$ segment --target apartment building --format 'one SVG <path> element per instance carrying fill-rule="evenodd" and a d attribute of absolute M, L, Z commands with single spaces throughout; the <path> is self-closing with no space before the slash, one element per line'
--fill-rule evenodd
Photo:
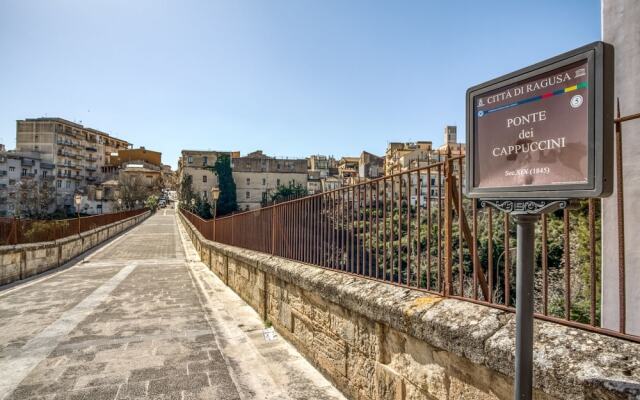
<path fill-rule="evenodd" d="M 293 159 L 269 157 L 259 150 L 245 156 L 232 159 L 232 171 L 237 193 L 237 202 L 240 210 L 247 210 L 260 208 L 263 202 L 269 200 L 271 194 L 275 192 L 279 186 L 285 186 L 291 184 L 295 185 L 299 184 L 306 188 L 308 180 L 307 159 Z"/>
<path fill-rule="evenodd" d="M 308 158 L 308 169 L 311 171 L 319 171 L 320 178 L 325 178 L 329 176 L 336 175 L 338 174 L 338 163 L 333 156 L 317 155 L 313 155 Z"/>
<path fill-rule="evenodd" d="M 112 136 L 105 132 L 91 128 L 60 118 L 36 118 L 16 121 L 16 152 L 36 152 L 40 154 L 41 161 L 53 165 L 51 172 L 55 177 L 56 207 L 70 212 L 73 207 L 73 196 L 75 192 L 85 192 L 88 185 L 95 185 L 103 180 L 102 168 L 110 162 L 111 155 L 131 146 L 129 142 Z"/>
<path fill-rule="evenodd" d="M 21 197 L 21 190 L 32 188 L 36 186 L 40 189 L 44 187 L 53 188 L 53 182 L 55 178 L 53 171 L 55 166 L 48 162 L 42 161 L 38 152 L 28 152 L 6 151 L 4 145 L 0 145 L 0 216 L 12 216 L 20 213 L 28 205 L 22 204 L 25 199 Z M 56 205 L 51 203 L 49 211 L 53 211 Z"/>
<path fill-rule="evenodd" d="M 218 158 L 222 155 L 226 155 L 230 157 L 239 156 L 239 152 L 219 151 L 189 150 L 182 150 L 180 158 L 178 162 L 178 180 L 177 184 L 180 185 L 185 175 L 192 176 L 192 190 L 205 200 L 209 199 L 211 189 L 218 186 L 218 179 L 213 169 Z"/>
<path fill-rule="evenodd" d="M 309 194 L 316 194 L 322 192 L 322 180 L 327 178 L 321 178 L 320 171 L 318 170 L 309 170 L 308 173 L 307 186 L 307 190 Z"/>
<path fill-rule="evenodd" d="M 444 131 L 444 143 L 435 149 L 431 141 L 408 142 L 404 143 L 395 142 L 389 143 L 385 155 L 385 174 L 388 175 L 431 164 L 442 161 L 448 155 L 453 157 L 466 154 L 466 144 L 457 142 L 457 126 L 445 126 Z"/>
<path fill-rule="evenodd" d="M 338 176 L 341 180 L 343 185 L 349 185 L 357 183 L 358 179 L 360 157 L 342 157 L 338 162 Z"/>
<path fill-rule="evenodd" d="M 384 175 L 384 158 L 365 151 L 363 151 L 360 156 L 358 164 L 358 175 L 360 181 L 364 181 L 380 177 Z"/>
<path fill-rule="evenodd" d="M 388 175 L 416 167 L 418 163 L 430 160 L 433 152 L 432 141 L 419 141 L 417 142 L 407 142 L 403 143 L 393 142 L 389 144 L 385 153 L 384 166 L 386 175 Z"/>

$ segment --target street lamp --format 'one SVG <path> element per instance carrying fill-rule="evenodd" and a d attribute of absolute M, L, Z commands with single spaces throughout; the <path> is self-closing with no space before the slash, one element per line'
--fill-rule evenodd
<path fill-rule="evenodd" d="M 195 209 L 195 205 L 196 201 L 195 198 L 192 198 L 191 201 L 191 211 L 193 212 Z"/>
<path fill-rule="evenodd" d="M 122 199 L 120 198 L 117 199 L 118 207 L 118 211 L 122 211 Z"/>
<path fill-rule="evenodd" d="M 103 197 L 103 189 L 101 188 L 96 188 L 96 193 L 95 191 L 96 199 L 100 201 L 100 214 L 104 213 L 103 212 L 103 201 L 102 203 Z"/>
<path fill-rule="evenodd" d="M 212 187 L 211 191 L 211 195 L 213 210 L 213 216 L 212 235 L 212 240 L 216 241 L 215 240 L 215 225 L 217 213 L 217 203 L 220 193 L 220 191 L 218 187 Z"/>
<path fill-rule="evenodd" d="M 78 234 L 80 234 L 80 224 L 79 209 L 82 199 L 81 193 L 80 195 L 79 193 L 74 196 L 74 201 L 76 209 L 77 217 L 78 225 L 77 223 L 78 229 Z"/>

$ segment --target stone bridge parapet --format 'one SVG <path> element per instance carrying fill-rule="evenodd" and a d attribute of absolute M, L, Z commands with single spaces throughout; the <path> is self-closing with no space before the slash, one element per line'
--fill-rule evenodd
<path fill-rule="evenodd" d="M 303 354 L 350 399 L 512 399 L 515 338 L 515 316 L 509 312 L 455 299 L 447 299 L 415 290 L 383 283 L 257 252 L 208 241 L 178 212 L 203 262 L 232 289 L 268 321 Z M 535 399 L 640 399 L 640 344 L 544 321 L 535 320 Z"/>
<path fill-rule="evenodd" d="M 53 241 L 24 244 L 0 246 L 0 286 L 15 282 L 47 271 L 61 266 L 76 257 L 146 219 L 152 212 L 147 212 L 134 216 L 75 235 L 70 236 Z"/>

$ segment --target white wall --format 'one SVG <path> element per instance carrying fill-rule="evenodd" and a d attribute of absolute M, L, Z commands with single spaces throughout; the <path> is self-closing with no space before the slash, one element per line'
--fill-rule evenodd
<path fill-rule="evenodd" d="M 602 0 L 602 31 L 603 41 L 613 44 L 615 48 L 615 96 L 620 98 L 621 116 L 640 113 L 640 0 Z M 623 123 L 622 129 L 624 209 L 626 276 L 626 324 L 628 333 L 640 334 L 640 257 L 640 247 L 636 242 L 640 225 L 640 211 L 635 203 L 640 196 L 640 126 L 640 119 Z M 603 239 L 602 308 L 602 326 L 618 330 L 619 322 L 618 312 L 619 308 L 617 215 L 616 196 L 615 191 L 612 196 L 603 200 L 603 214 L 602 235 Z"/>

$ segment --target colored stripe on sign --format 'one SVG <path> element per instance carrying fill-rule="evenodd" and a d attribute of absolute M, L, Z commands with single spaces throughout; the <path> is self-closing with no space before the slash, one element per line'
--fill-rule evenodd
<path fill-rule="evenodd" d="M 585 81 L 569 87 L 562 89 L 558 89 L 541 95 L 535 96 L 525 99 L 506 105 L 487 110 L 482 110 L 477 112 L 477 117 L 482 117 L 488 114 L 499 111 L 519 106 L 525 104 L 537 101 L 566 93 L 580 89 L 584 89 L 588 87 L 588 82 Z"/>

